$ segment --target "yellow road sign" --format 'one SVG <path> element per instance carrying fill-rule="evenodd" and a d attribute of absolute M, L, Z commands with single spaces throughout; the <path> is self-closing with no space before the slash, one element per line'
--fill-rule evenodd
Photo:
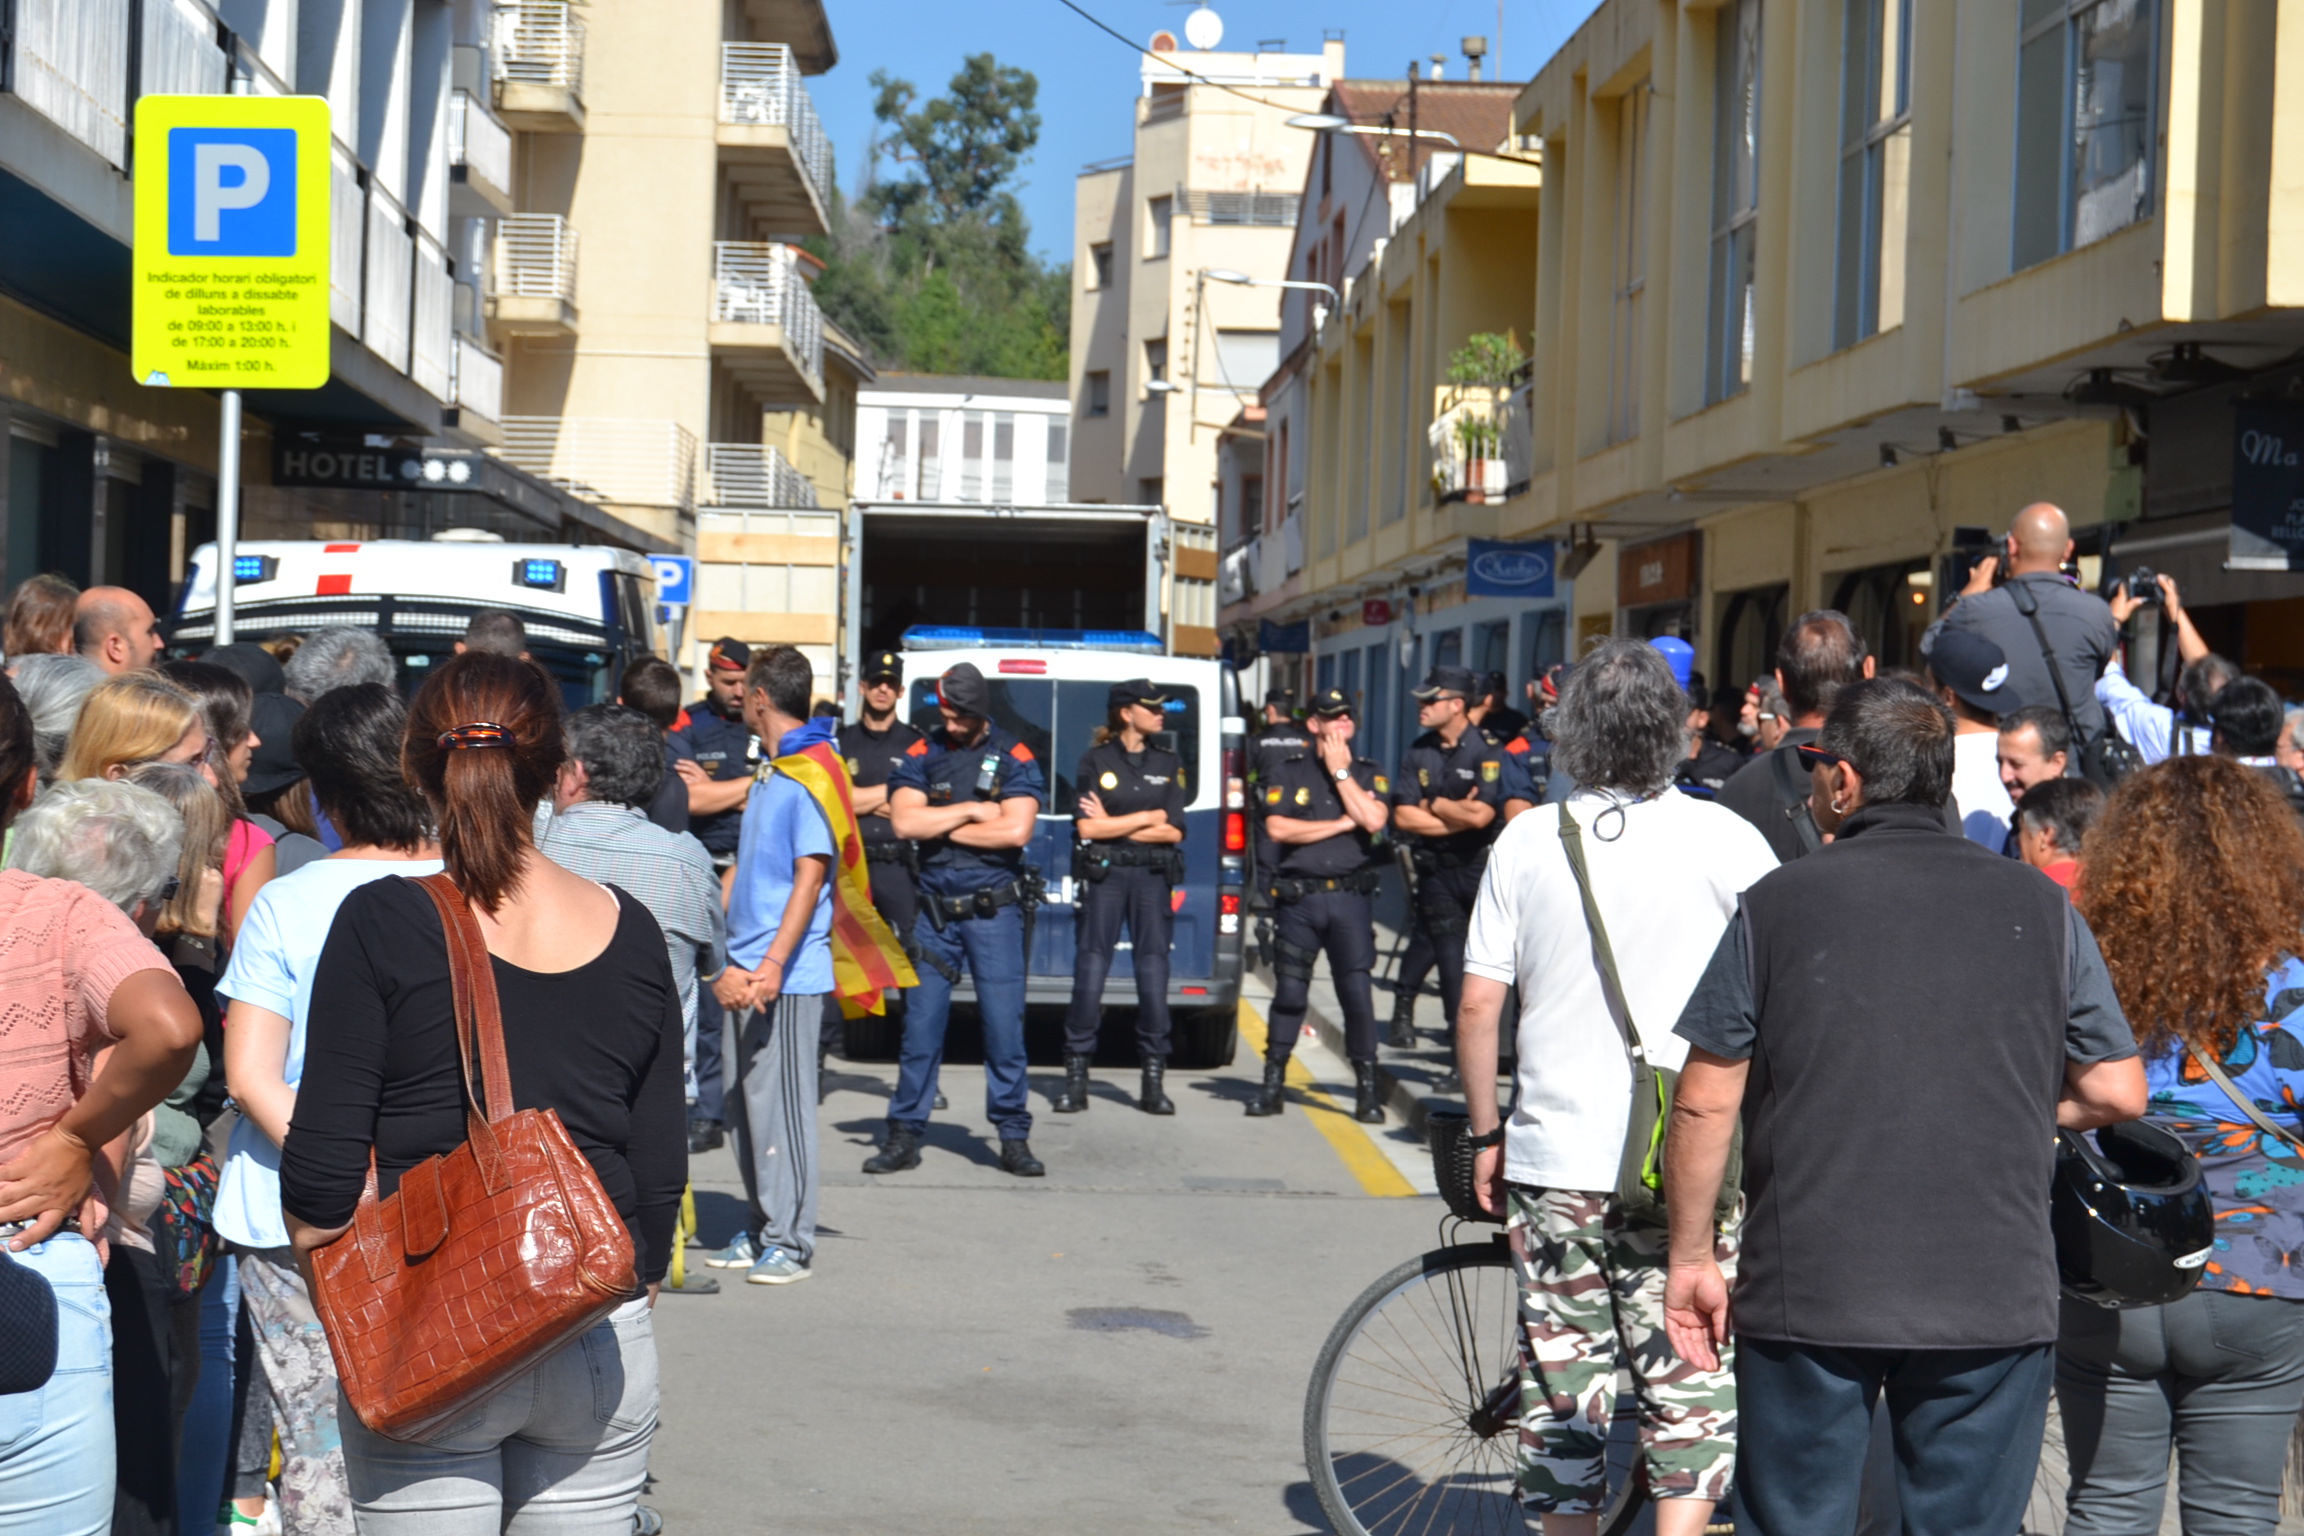
<path fill-rule="evenodd" d="M 231 388 L 318 388 L 329 380 L 331 151 L 328 103 L 323 98 L 202 95 L 142 96 L 135 108 L 132 370 L 138 382 L 156 386 Z"/>

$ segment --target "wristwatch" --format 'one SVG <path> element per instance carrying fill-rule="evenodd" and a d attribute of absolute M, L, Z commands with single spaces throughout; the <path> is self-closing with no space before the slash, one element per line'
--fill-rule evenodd
<path fill-rule="evenodd" d="M 1500 1146 L 1505 1139 L 1506 1127 L 1501 1121 L 1493 1130 L 1483 1135 L 1466 1134 L 1463 1139 L 1463 1145 L 1477 1149 L 1485 1149 Z"/>
<path fill-rule="evenodd" d="M 1336 782 L 1341 783 L 1348 781 L 1351 776 L 1349 768 L 1338 768 L 1331 771 Z"/>

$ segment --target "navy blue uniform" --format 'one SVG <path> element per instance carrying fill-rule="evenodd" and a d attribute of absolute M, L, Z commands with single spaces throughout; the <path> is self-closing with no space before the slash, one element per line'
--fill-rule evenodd
<path fill-rule="evenodd" d="M 1307 1010 L 1314 960 L 1325 950 L 1345 1025 L 1348 1055 L 1355 1063 L 1375 1061 L 1377 1042 L 1371 987 L 1375 950 L 1371 897 L 1377 885 L 1377 870 L 1370 862 L 1374 837 L 1356 826 L 1314 843 L 1281 845 L 1279 864 L 1267 884 L 1276 905 L 1275 985 L 1267 1059 L 1284 1062 L 1293 1050 Z M 1341 794 L 1330 770 L 1313 754 L 1280 763 L 1260 793 L 1263 813 L 1308 821 L 1334 820 L 1345 815 Z M 1355 782 L 1382 802 L 1391 788 L 1373 761 L 1356 757 L 1348 770 Z"/>
<path fill-rule="evenodd" d="M 1461 997 L 1467 929 L 1490 845 L 1502 825 L 1507 753 L 1491 744 L 1478 728 L 1468 728 L 1450 750 L 1435 732 L 1425 732 L 1412 743 L 1404 757 L 1394 803 L 1417 806 L 1436 800 L 1478 799 L 1496 808 L 1497 816 L 1487 827 L 1440 836 L 1419 836 L 1415 850 L 1418 884 L 1414 920 L 1420 936 L 1429 946 L 1440 979 L 1444 1016 L 1452 1033 Z"/>
<path fill-rule="evenodd" d="M 1173 922 L 1170 870 L 1177 855 L 1173 845 L 1112 839 L 1081 842 L 1075 868 L 1081 879 L 1076 902 L 1077 938 L 1074 986 L 1066 1021 L 1066 1053 L 1085 1056 L 1094 1054 L 1101 1023 L 1103 990 L 1123 927 L 1129 935 L 1138 1008 L 1137 1029 L 1140 1052 L 1145 1060 L 1163 1060 L 1169 1055 L 1171 1024 L 1167 993 Z M 1106 816 L 1121 816 L 1154 809 L 1163 811 L 1168 824 L 1182 829 L 1190 796 L 1184 767 L 1176 754 L 1153 746 L 1132 755 L 1115 739 L 1090 749 L 1079 761 L 1075 783 L 1080 794 L 1096 794 Z"/>
<path fill-rule="evenodd" d="M 867 858 L 872 903 L 900 941 L 910 946 L 918 910 L 917 888 L 906 859 L 910 849 L 896 836 L 890 818 L 873 814 L 858 819 Z M 841 727 L 835 741 L 857 788 L 886 786 L 911 747 L 926 740 L 918 729 L 898 719 L 884 731 L 874 732 L 860 722 Z"/>
<path fill-rule="evenodd" d="M 1023 849 L 974 849 L 940 838 L 919 841 L 920 887 L 925 911 L 914 932 L 920 955 L 919 984 L 907 1001 L 899 1081 L 889 1114 L 892 1128 L 922 1134 L 931 1111 L 954 987 L 964 966 L 974 982 L 985 1040 L 987 1113 L 1004 1141 L 1023 1140 L 1031 1130 L 1023 1025 L 1026 964 L 1020 881 L 1025 857 Z M 1045 774 L 1029 749 L 1009 734 L 990 726 L 974 746 L 959 746 L 941 727 L 908 746 L 887 780 L 892 795 L 908 788 L 920 792 L 931 806 L 1025 798 L 1046 805 Z"/>
<path fill-rule="evenodd" d="M 669 735 L 674 758 L 696 761 L 715 782 L 750 777 L 759 764 L 758 742 L 740 714 L 733 718 L 723 715 L 709 696 L 688 708 L 685 723 L 676 723 Z M 689 830 L 715 858 L 715 866 L 724 867 L 733 861 L 740 839 L 744 807 L 741 801 L 729 810 L 691 818 Z"/>

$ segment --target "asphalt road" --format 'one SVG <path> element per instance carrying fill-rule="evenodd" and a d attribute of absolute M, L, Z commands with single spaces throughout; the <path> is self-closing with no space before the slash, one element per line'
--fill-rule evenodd
<path fill-rule="evenodd" d="M 1394 1261 L 1436 1245 L 1439 1202 L 1407 1193 L 1417 1151 L 1397 1133 L 1388 1146 L 1302 1094 L 1278 1120 L 1247 1120 L 1240 1111 L 1259 1068 L 1247 1043 L 1230 1069 L 1170 1074 L 1174 1119 L 1146 1117 L 1133 1107 L 1134 1071 L 1100 1070 L 1095 1106 L 1081 1117 L 1046 1113 L 1059 1074 L 1035 1068 L 1033 1146 L 1050 1168 L 1045 1180 L 1019 1181 L 999 1172 L 979 1067 L 947 1066 L 942 1083 L 953 1107 L 933 1125 L 920 1170 L 876 1179 L 857 1171 L 881 1133 L 894 1067 L 835 1062 L 820 1117 L 824 1161 L 823 1232 L 812 1279 L 784 1287 L 748 1286 L 726 1271 L 719 1296 L 665 1296 L 656 1314 L 664 1397 L 648 1502 L 674 1533 L 998 1533 L 1324 1531 L 1301 1464 L 1300 1416 L 1307 1377 L 1320 1343 L 1350 1298 Z M 741 1184 L 725 1149 L 694 1160 L 699 1228 L 722 1242 L 740 1222 Z"/>

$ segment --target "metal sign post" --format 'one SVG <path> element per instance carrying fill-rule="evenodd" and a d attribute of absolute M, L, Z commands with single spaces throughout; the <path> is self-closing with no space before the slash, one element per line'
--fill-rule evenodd
<path fill-rule="evenodd" d="M 242 417 L 241 392 L 235 388 L 222 391 L 219 447 L 216 539 L 218 566 L 214 613 L 214 645 L 218 647 L 233 644 L 236 554 L 238 532 Z"/>

